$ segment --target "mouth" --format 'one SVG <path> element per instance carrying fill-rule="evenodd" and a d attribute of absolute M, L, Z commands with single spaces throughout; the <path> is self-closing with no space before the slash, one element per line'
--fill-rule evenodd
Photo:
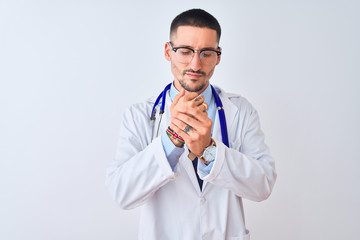
<path fill-rule="evenodd" d="M 204 75 L 201 74 L 189 72 L 187 72 L 186 75 L 191 79 L 198 79 L 202 77 Z"/>

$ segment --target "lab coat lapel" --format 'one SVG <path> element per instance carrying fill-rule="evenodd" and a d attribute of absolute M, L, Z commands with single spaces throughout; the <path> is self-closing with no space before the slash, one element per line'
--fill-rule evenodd
<path fill-rule="evenodd" d="M 179 163 L 183 166 L 189 177 L 189 178 L 193 185 L 196 191 L 200 196 L 201 192 L 198 180 L 197 179 L 196 173 L 195 173 L 192 161 L 188 158 L 189 149 L 185 146 L 185 150 L 180 159 Z"/>
<path fill-rule="evenodd" d="M 239 111 L 237 107 L 229 100 L 227 96 L 224 96 L 223 91 L 217 87 L 215 87 L 216 90 L 222 102 L 225 114 L 225 117 L 226 121 L 229 140 L 230 148 L 231 146 L 231 130 L 235 126 L 233 126 L 235 121 L 234 120 L 238 118 Z M 216 114 L 214 122 L 214 126 L 212 137 L 214 140 L 219 141 L 223 142 L 222 139 L 221 128 L 218 111 L 216 111 Z M 203 193 L 206 189 L 207 181 L 203 181 Z"/>

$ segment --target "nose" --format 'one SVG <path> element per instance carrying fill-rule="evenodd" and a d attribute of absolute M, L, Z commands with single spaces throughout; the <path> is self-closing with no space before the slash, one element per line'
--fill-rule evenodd
<path fill-rule="evenodd" d="M 197 71 L 201 69 L 201 65 L 200 54 L 199 52 L 195 52 L 192 59 L 190 63 L 190 66 L 192 70 Z"/>

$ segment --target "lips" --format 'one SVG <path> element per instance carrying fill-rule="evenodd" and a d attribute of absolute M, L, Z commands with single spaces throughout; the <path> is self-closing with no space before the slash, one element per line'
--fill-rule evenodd
<path fill-rule="evenodd" d="M 187 76 L 193 79 L 199 78 L 203 76 L 204 75 L 200 74 L 188 72 L 189 73 L 186 73 Z"/>

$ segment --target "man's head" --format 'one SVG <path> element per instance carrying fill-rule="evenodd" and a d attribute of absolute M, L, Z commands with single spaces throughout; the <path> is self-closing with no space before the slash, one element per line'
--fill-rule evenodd
<path fill-rule="evenodd" d="M 201 9 L 190 9 L 180 14 L 176 17 L 174 19 L 171 24 L 170 29 L 170 41 L 172 41 L 173 34 L 175 34 L 179 26 L 190 26 L 202 28 L 207 28 L 215 30 L 217 35 L 217 41 L 219 45 L 221 34 L 221 28 L 216 18 L 209 13 Z"/>
<path fill-rule="evenodd" d="M 176 88 L 179 90 L 183 88 L 189 92 L 197 92 L 201 93 L 207 86 L 216 66 L 220 61 L 221 48 L 219 46 L 219 42 L 221 33 L 221 29 L 219 23 L 212 15 L 201 9 L 192 9 L 178 15 L 172 22 L 170 30 L 170 42 L 165 43 L 165 56 L 168 61 L 171 61 L 171 69 L 175 79 L 174 83 Z"/>

